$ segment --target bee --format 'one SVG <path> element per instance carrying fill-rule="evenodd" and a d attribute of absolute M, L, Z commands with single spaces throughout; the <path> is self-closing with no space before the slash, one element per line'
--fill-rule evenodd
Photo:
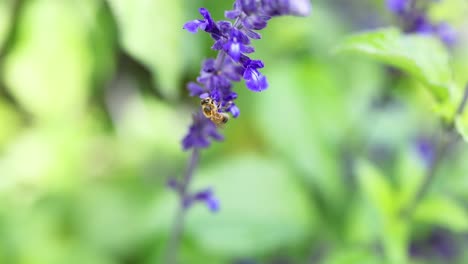
<path fill-rule="evenodd" d="M 225 113 L 221 112 L 220 113 L 221 108 L 219 104 L 211 98 L 209 97 L 208 97 L 203 99 L 202 98 L 201 103 L 202 111 L 205 117 L 209 119 L 218 126 L 222 125 L 227 123 L 229 119 L 229 115 Z"/>

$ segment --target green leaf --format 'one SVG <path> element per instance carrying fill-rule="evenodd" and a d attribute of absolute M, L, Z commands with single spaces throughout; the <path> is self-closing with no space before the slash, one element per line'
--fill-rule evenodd
<path fill-rule="evenodd" d="M 357 247 L 355 248 L 340 248 L 340 250 L 336 250 L 332 251 L 330 256 L 328 256 L 324 261 L 325 264 L 372 264 L 381 263 L 382 261 L 378 256 L 378 255 L 369 250 L 362 248 Z"/>
<path fill-rule="evenodd" d="M 10 30 L 11 24 L 12 12 L 14 0 L 4 0 L 0 2 L 0 49 L 2 48 L 8 31 Z"/>
<path fill-rule="evenodd" d="M 440 196 L 433 196 L 425 198 L 418 206 L 414 214 L 414 220 L 417 221 L 438 225 L 441 225 L 452 230 L 456 232 L 466 232 L 468 229 L 468 213 L 462 206 L 458 204 L 454 201 L 446 197 Z"/>
<path fill-rule="evenodd" d="M 406 253 L 408 241 L 409 229 L 408 223 L 401 218 L 399 212 L 401 199 L 393 189 L 389 182 L 381 171 L 369 162 L 361 159 L 357 164 L 357 173 L 360 187 L 365 196 L 369 201 L 377 217 L 373 217 L 369 224 L 377 220 L 379 228 L 380 238 L 382 240 L 386 256 L 390 263 L 406 263 Z"/>
<path fill-rule="evenodd" d="M 397 208 L 395 200 L 395 192 L 383 173 L 377 168 L 373 165 L 367 161 L 363 160 L 359 160 L 356 165 L 356 172 L 358 176 L 359 184 L 364 195 L 375 208 L 381 215 L 387 217 L 395 212 Z"/>
<path fill-rule="evenodd" d="M 2 125 L 0 129 L 0 148 L 9 143 L 9 141 L 17 135 L 21 126 L 21 118 L 19 114 L 14 110 L 13 106 L 3 100 L 0 100 L 0 120 L 2 120 Z"/>
<path fill-rule="evenodd" d="M 173 97 L 177 96 L 177 90 L 179 82 L 179 78 L 182 68 L 182 50 L 180 46 L 182 34 L 188 34 L 181 29 L 184 23 L 182 15 L 184 5 L 181 0 L 163 1 L 133 0 L 108 0 L 118 25 L 120 33 L 120 42 L 124 49 L 132 56 L 148 67 L 152 73 L 156 84 L 158 84 L 161 91 L 166 97 Z"/>
<path fill-rule="evenodd" d="M 435 37 L 419 35 L 405 35 L 393 28 L 361 33 L 348 37 L 336 50 L 340 52 L 354 52 L 377 60 L 401 69 L 420 81 L 428 87 L 435 98 L 442 100 L 446 99 L 454 92 L 452 76 L 452 72 L 449 63 L 449 57 L 447 51 L 441 43 Z"/>
<path fill-rule="evenodd" d="M 15 98 L 26 110 L 39 119 L 65 119 L 69 122 L 70 118 L 78 115 L 84 110 L 89 92 L 92 66 L 92 61 L 88 37 L 88 25 L 82 22 L 83 10 L 73 1 L 24 1 L 24 8 L 19 21 L 17 38 L 14 46 L 6 58 L 5 63 L 4 76 L 7 87 Z M 91 7 L 96 9 L 97 5 L 94 1 L 88 3 L 94 3 Z"/>
<path fill-rule="evenodd" d="M 254 155 L 244 155 L 233 159 L 223 158 L 223 162 L 211 161 L 212 166 L 200 169 L 195 176 L 196 181 L 192 190 L 198 190 L 208 187 L 212 187 L 221 204 L 219 212 L 215 213 L 209 212 L 205 205 L 197 204 L 192 208 L 187 216 L 186 233 L 198 246 L 213 255 L 220 255 L 232 257 L 264 254 L 276 249 L 293 246 L 304 241 L 311 235 L 316 219 L 316 212 L 315 205 L 311 203 L 304 187 L 298 184 L 296 176 L 290 173 L 278 160 L 267 160 Z M 174 207 L 178 205 L 174 200 L 174 193 L 166 193 L 166 196 L 160 199 L 152 218 L 152 223 L 157 223 L 157 229 L 162 233 L 168 231 L 174 215 Z"/>
<path fill-rule="evenodd" d="M 413 151 L 409 148 L 404 148 L 398 156 L 397 160 L 395 176 L 398 182 L 398 193 L 401 198 L 402 205 L 410 203 L 413 199 L 421 185 L 421 183 L 425 175 L 427 168 L 422 160 L 415 151 Z"/>
<path fill-rule="evenodd" d="M 311 235 L 313 225 L 315 221 L 315 207 L 311 204 L 304 188 L 298 184 L 296 176 L 287 170 L 280 162 L 273 160 L 266 160 L 253 155 L 243 155 L 243 157 L 218 164 L 206 170 L 200 171 L 200 175 L 206 176 L 197 185 L 203 187 L 212 185 L 221 202 L 221 209 L 219 213 L 213 215 L 203 206 L 198 206 L 190 213 L 188 221 L 188 230 L 202 247 L 213 252 L 234 256 L 262 254 L 280 248 L 298 244 Z"/>
<path fill-rule="evenodd" d="M 457 24 L 463 25 L 466 20 L 466 15 L 468 11 L 468 5 L 467 1 L 463 0 L 450 0 L 448 1 L 442 1 L 431 4 L 429 10 L 429 14 L 432 20 L 442 22 L 448 23 L 452 25 Z"/>
<path fill-rule="evenodd" d="M 302 64 L 291 62 L 283 62 L 279 64 L 272 64 L 271 68 L 265 73 L 269 80 L 271 87 L 250 104 L 256 108 L 250 111 L 258 113 L 253 121 L 257 125 L 262 137 L 268 142 L 268 146 L 284 156 L 300 171 L 304 172 L 304 176 L 308 183 L 320 190 L 331 210 L 342 210 L 336 207 L 340 204 L 345 193 L 341 172 L 337 166 L 339 154 L 335 144 L 344 134 L 349 120 L 345 114 L 345 108 L 344 95 L 334 76 L 336 72 L 330 67 L 317 63 L 306 62 Z M 314 85 L 308 86 L 303 83 L 310 83 Z"/>

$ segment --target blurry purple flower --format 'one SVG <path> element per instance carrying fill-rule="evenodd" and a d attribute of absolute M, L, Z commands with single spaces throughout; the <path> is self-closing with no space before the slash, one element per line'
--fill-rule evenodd
<path fill-rule="evenodd" d="M 425 138 L 421 138 L 417 140 L 416 145 L 416 149 L 417 153 L 424 163 L 428 166 L 434 161 L 435 157 L 435 147 L 433 143 L 429 139 Z"/>
<path fill-rule="evenodd" d="M 420 15 L 422 16 L 418 16 L 414 21 L 412 26 L 408 29 L 410 32 L 414 32 L 422 34 L 433 34 L 433 26 L 426 16 L 424 15 Z"/>
<path fill-rule="evenodd" d="M 453 234 L 445 229 L 435 228 L 425 239 L 411 242 L 408 250 L 411 257 L 415 258 L 431 260 L 435 258 L 441 259 L 445 263 L 450 263 L 456 258 L 459 253 L 459 249 Z"/>
<path fill-rule="evenodd" d="M 220 141 L 224 139 L 222 135 L 218 131 L 216 125 L 209 120 L 210 119 L 205 118 L 201 112 L 198 112 L 193 115 L 193 122 L 190 127 L 189 132 L 182 141 L 183 149 L 186 150 L 193 148 L 205 148 L 210 146 L 210 139 Z"/>
<path fill-rule="evenodd" d="M 218 211 L 220 206 L 219 204 L 219 200 L 215 197 L 214 193 L 211 188 L 209 188 L 195 194 L 193 198 L 193 201 L 197 201 L 204 202 L 210 211 L 214 212 Z"/>
<path fill-rule="evenodd" d="M 394 13 L 399 14 L 403 14 L 407 8 L 411 0 L 386 0 L 386 5 L 389 10 Z"/>
<path fill-rule="evenodd" d="M 431 35 L 438 37 L 440 40 L 448 46 L 455 44 L 457 37 L 456 31 L 446 23 L 435 23 L 429 19 L 427 12 L 429 5 L 433 2 L 435 2 L 439 0 L 386 0 L 386 4 L 388 9 L 397 16 L 402 25 L 403 31 L 406 33 L 413 33 Z"/>
<path fill-rule="evenodd" d="M 437 25 L 435 29 L 436 34 L 439 36 L 439 37 L 446 45 L 451 46 L 455 44 L 457 40 L 457 33 L 449 24 L 445 23 L 440 23 L 442 24 Z"/>

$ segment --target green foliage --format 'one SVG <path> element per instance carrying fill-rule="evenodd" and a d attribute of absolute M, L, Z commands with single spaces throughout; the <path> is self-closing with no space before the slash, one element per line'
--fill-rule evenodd
<path fill-rule="evenodd" d="M 16 44 L 6 58 L 4 71 L 5 81 L 12 95 L 23 107 L 35 117 L 42 120 L 49 120 L 63 119 L 81 114 L 84 110 L 90 90 L 90 80 L 93 68 L 91 46 L 88 40 L 89 23 L 82 23 L 83 19 L 87 15 L 93 16 L 98 6 L 97 2 L 86 6 L 87 10 L 81 10 L 78 2 L 66 2 L 50 1 L 46 2 L 28 1 L 24 6 L 20 17 Z M 46 62 L 48 67 L 43 67 Z"/>
<path fill-rule="evenodd" d="M 167 97 L 173 99 L 177 95 L 177 89 L 180 84 L 180 76 L 182 68 L 182 48 L 181 44 L 182 34 L 187 34 L 181 30 L 184 22 L 182 15 L 183 11 L 183 6 L 181 0 L 165 1 L 125 0 L 107 0 L 114 14 L 119 30 L 120 43 L 126 52 L 145 65 L 152 72 L 155 83 L 163 94 Z"/>
<path fill-rule="evenodd" d="M 433 37 L 416 35 L 404 35 L 394 28 L 391 28 L 357 34 L 348 38 L 338 47 L 338 51 L 343 52 L 355 52 L 380 61 L 403 70 L 426 85 L 437 100 L 446 100 L 454 91 L 452 78 L 453 78 L 449 63 L 449 57 L 446 50 L 438 40 Z"/>
<path fill-rule="evenodd" d="M 468 229 L 468 213 L 465 208 L 464 208 L 455 201 L 441 195 L 436 196 L 428 197 L 418 206 L 415 212 L 414 216 L 415 220 L 423 223 L 427 223 L 436 225 L 440 225 L 448 228 L 456 232 L 466 232 Z"/>
<path fill-rule="evenodd" d="M 214 215 L 202 204 L 196 204 L 187 214 L 180 253 L 181 264 L 272 263 L 363 264 L 466 263 L 467 254 L 462 252 L 450 259 L 440 259 L 425 255 L 415 258 L 407 253 L 412 242 L 418 239 L 428 243 L 432 230 L 441 230 L 460 249 L 467 248 L 468 242 L 462 237 L 467 231 L 468 150 L 461 140 L 455 142 L 438 164 L 433 182 L 425 195 L 406 219 L 402 214 L 415 197 L 431 167 L 417 144 L 420 138 L 430 139 L 434 144 L 448 136 L 440 125 L 441 118 L 449 128 L 454 119 L 457 131 L 468 141 L 468 111 L 454 117 L 462 98 L 462 89 L 468 80 L 468 51 L 465 39 L 449 50 L 432 37 L 403 34 L 393 27 L 355 34 L 353 29 L 367 27 L 368 20 L 389 24 L 377 7 L 383 3 L 340 1 L 313 0 L 314 14 L 307 18 L 284 17 L 272 19 L 259 41 L 253 41 L 256 51 L 254 59 L 263 59 L 270 88 L 262 93 L 251 93 L 242 82 L 233 88 L 239 93 L 240 118 L 231 119 L 222 131 L 226 139 L 203 151 L 192 190 L 212 187 L 220 202 L 220 211 Z M 193 35 L 181 29 L 185 21 L 198 18 L 197 8 L 206 6 L 217 20 L 232 6 L 232 1 L 86 0 L 19 1 L 2 0 L 0 7 L 0 263 L 60 264 L 65 263 L 163 263 L 177 204 L 176 195 L 166 188 L 167 177 L 183 175 L 189 154 L 181 150 L 180 142 L 187 130 L 191 112 L 200 106 L 198 99 L 188 99 L 184 83 L 197 77 L 202 59 L 214 56 L 207 34 Z M 448 20 L 458 26 L 466 24 L 466 3 L 462 0 L 444 0 L 432 6 L 430 18 L 440 21 Z M 337 48 L 338 52 L 355 53 L 353 57 L 332 55 L 329 50 L 350 34 Z M 385 67 L 381 63 L 396 68 L 398 72 Z"/>

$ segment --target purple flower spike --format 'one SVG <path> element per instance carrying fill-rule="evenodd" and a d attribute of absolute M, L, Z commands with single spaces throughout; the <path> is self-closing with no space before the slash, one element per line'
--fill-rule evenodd
<path fill-rule="evenodd" d="M 189 132 L 182 141 L 183 149 L 186 150 L 193 148 L 206 148 L 210 146 L 210 139 L 221 141 L 225 138 L 218 132 L 216 125 L 208 119 L 204 117 L 201 112 L 197 112 L 197 113 L 193 115 L 193 122 L 190 127 Z"/>
<path fill-rule="evenodd" d="M 201 71 L 195 82 L 190 82 L 187 87 L 190 95 L 204 99 L 209 98 L 216 104 L 212 107 L 220 114 L 230 113 L 234 118 L 239 116 L 240 110 L 234 102 L 239 95 L 233 91 L 233 82 L 240 82 L 243 78 L 248 89 L 258 92 L 268 89 L 268 83 L 266 77 L 260 73 L 259 69 L 265 67 L 261 60 L 253 60 L 245 55 L 255 52 L 250 43 L 251 39 L 261 39 L 260 34 L 256 31 L 265 28 L 272 17 L 284 15 L 306 16 L 311 12 L 311 6 L 309 0 L 235 0 L 233 10 L 225 11 L 225 17 L 236 21 L 215 21 L 207 9 L 203 8 L 198 9 L 203 18 L 185 23 L 184 28 L 190 32 L 196 32 L 200 29 L 210 34 L 214 41 L 212 49 L 219 52 L 216 59 L 207 59 L 203 62 Z M 201 113 L 197 113 L 187 135 L 183 140 L 182 144 L 184 149 L 209 147 L 211 139 L 222 140 L 222 136 L 218 132 L 216 125 Z M 216 205 L 213 199 L 212 206 Z"/>

